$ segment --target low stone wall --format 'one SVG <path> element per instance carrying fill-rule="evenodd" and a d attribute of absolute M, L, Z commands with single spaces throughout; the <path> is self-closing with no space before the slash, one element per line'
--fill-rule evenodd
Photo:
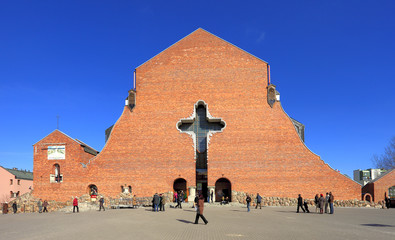
<path fill-rule="evenodd" d="M 108 208 L 112 206 L 128 205 L 132 205 L 132 194 L 121 194 L 115 198 L 105 196 L 99 194 L 96 201 L 93 201 L 89 195 L 86 194 L 78 197 L 79 205 L 79 211 L 84 212 L 84 211 L 99 210 L 99 205 L 98 200 L 103 196 L 105 201 L 105 207 Z M 38 212 L 38 208 L 37 203 L 39 199 L 34 197 L 31 193 L 27 193 L 8 203 L 9 209 L 9 213 L 13 213 L 12 204 L 16 201 L 18 208 L 17 213 L 25 213 Z M 334 205 L 336 207 L 365 207 L 384 208 L 383 202 L 376 203 L 354 199 L 355 200 L 335 200 Z M 297 198 L 268 197 L 262 196 L 263 198 L 262 206 L 297 206 Z M 65 202 L 48 201 L 48 212 L 56 211 L 69 212 L 73 211 L 72 201 L 71 197 L 70 200 Z M 246 193 L 240 192 L 232 191 L 232 201 L 231 205 L 238 204 L 246 204 Z M 136 197 L 137 206 L 152 206 L 152 196 L 149 197 Z M 161 193 L 165 198 L 167 204 L 172 203 L 173 197 L 173 192 Z M 256 205 L 255 201 L 256 195 L 254 194 L 249 194 L 252 200 L 252 206 Z M 307 199 L 309 205 L 315 207 L 314 200 L 312 199 Z M 1 205 L 0 210 L 2 213 L 2 207 Z M 43 202 L 46 199 L 42 199 Z"/>
<path fill-rule="evenodd" d="M 374 203 L 374 202 L 363 201 L 356 199 L 352 200 L 334 200 L 334 207 L 366 207 L 383 208 L 383 202 Z M 297 206 L 297 198 L 292 198 L 268 197 L 262 196 L 263 199 L 262 206 Z M 246 204 L 246 197 L 247 193 L 243 192 L 232 191 L 232 202 L 237 202 L 242 204 Z M 255 206 L 255 202 L 256 194 L 249 194 L 252 200 L 252 206 Z M 308 205 L 315 207 L 314 199 L 304 199 L 308 201 Z"/>

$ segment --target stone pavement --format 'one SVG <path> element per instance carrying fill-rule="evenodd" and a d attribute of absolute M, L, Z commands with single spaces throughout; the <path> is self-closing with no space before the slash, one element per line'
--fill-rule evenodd
<path fill-rule="evenodd" d="M 182 209 L 167 208 L 165 212 L 152 212 L 150 208 L 108 210 L 104 212 L 95 211 L 75 213 L 56 212 L 43 214 L 35 213 L 0 215 L 0 239 L 68 239 L 109 239 L 113 240 L 126 239 L 186 239 L 288 239 L 318 239 L 322 240 L 329 239 L 367 239 L 371 240 L 386 239 L 395 239 L 395 209 L 351 208 L 335 208 L 335 215 L 310 213 L 295 213 L 296 207 L 265 207 L 261 209 L 253 209 L 249 213 L 243 206 L 230 206 L 206 205 L 204 214 L 209 222 L 206 226 L 200 219 L 198 225 L 192 224 L 195 218 L 194 209 L 186 206 Z"/>

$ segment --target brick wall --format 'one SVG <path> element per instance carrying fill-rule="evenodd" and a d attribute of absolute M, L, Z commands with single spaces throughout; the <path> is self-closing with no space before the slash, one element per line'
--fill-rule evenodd
<path fill-rule="evenodd" d="M 141 196 L 150 196 L 154 193 L 172 191 L 174 179 L 185 178 L 188 186 L 195 186 L 195 166 L 193 140 L 189 135 L 179 132 L 176 127 L 177 122 L 192 115 L 195 103 L 200 100 L 204 100 L 211 115 L 226 122 L 226 127 L 223 132 L 214 134 L 211 138 L 208 150 L 208 186 L 214 186 L 217 179 L 224 177 L 230 180 L 233 190 L 245 192 L 259 192 L 265 196 L 294 197 L 300 193 L 307 197 L 312 197 L 317 193 L 332 191 L 336 199 L 360 199 L 361 191 L 360 185 L 332 169 L 306 147 L 299 137 L 291 121 L 278 102 L 271 108 L 267 102 L 267 63 L 224 41 L 199 28 L 198 30 L 173 45 L 136 69 L 136 106 L 132 109 L 125 107 L 121 116 L 113 127 L 112 133 L 101 153 L 91 161 L 87 169 L 82 169 L 80 164 L 67 163 L 70 184 L 62 183 L 61 189 L 50 188 L 52 195 L 62 190 L 68 195 L 85 193 L 88 184 L 96 184 L 102 194 L 113 196 L 119 194 L 121 185 L 132 186 L 134 194 Z M 45 171 L 42 167 L 46 162 L 35 156 L 35 171 Z M 42 188 L 39 194 L 50 194 Z"/>

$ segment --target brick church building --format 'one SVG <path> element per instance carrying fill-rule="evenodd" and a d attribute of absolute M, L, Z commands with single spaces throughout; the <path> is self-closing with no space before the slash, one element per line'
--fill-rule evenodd
<path fill-rule="evenodd" d="M 57 130 L 34 144 L 34 195 L 42 198 L 58 200 L 69 200 L 71 196 L 80 196 L 94 190 L 107 196 L 115 197 L 122 192 L 132 192 L 138 196 L 151 196 L 156 192 L 171 192 L 182 189 L 188 193 L 190 200 L 198 190 L 205 195 L 212 190 L 218 200 L 221 195 L 229 196 L 234 202 L 236 193 L 259 193 L 265 196 L 296 198 L 299 193 L 305 198 L 312 198 L 318 193 L 332 191 L 337 200 L 361 198 L 361 186 L 330 167 L 304 144 L 304 126 L 288 116 L 282 107 L 275 85 L 270 84 L 269 64 L 224 40 L 202 29 L 193 32 L 135 69 L 133 89 L 129 91 L 122 114 L 113 126 L 106 131 L 106 144 L 100 153 L 86 144 Z"/>

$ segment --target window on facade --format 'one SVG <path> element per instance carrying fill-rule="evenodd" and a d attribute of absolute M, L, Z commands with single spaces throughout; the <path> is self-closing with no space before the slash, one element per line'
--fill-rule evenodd
<path fill-rule="evenodd" d="M 393 187 L 389 188 L 389 197 L 391 198 L 395 198 L 395 186 L 391 186 Z"/>
<path fill-rule="evenodd" d="M 53 183 L 58 183 L 63 182 L 63 176 L 60 172 L 60 165 L 58 164 L 54 164 L 53 167 L 53 173 L 55 174 L 50 174 L 50 182 Z"/>
<path fill-rule="evenodd" d="M 13 185 L 13 179 L 10 179 L 10 185 Z"/>
<path fill-rule="evenodd" d="M 10 194 L 11 198 L 15 198 L 19 196 L 19 191 L 17 192 L 10 191 Z"/>
<path fill-rule="evenodd" d="M 20 185 L 20 180 L 17 180 L 17 184 Z"/>

